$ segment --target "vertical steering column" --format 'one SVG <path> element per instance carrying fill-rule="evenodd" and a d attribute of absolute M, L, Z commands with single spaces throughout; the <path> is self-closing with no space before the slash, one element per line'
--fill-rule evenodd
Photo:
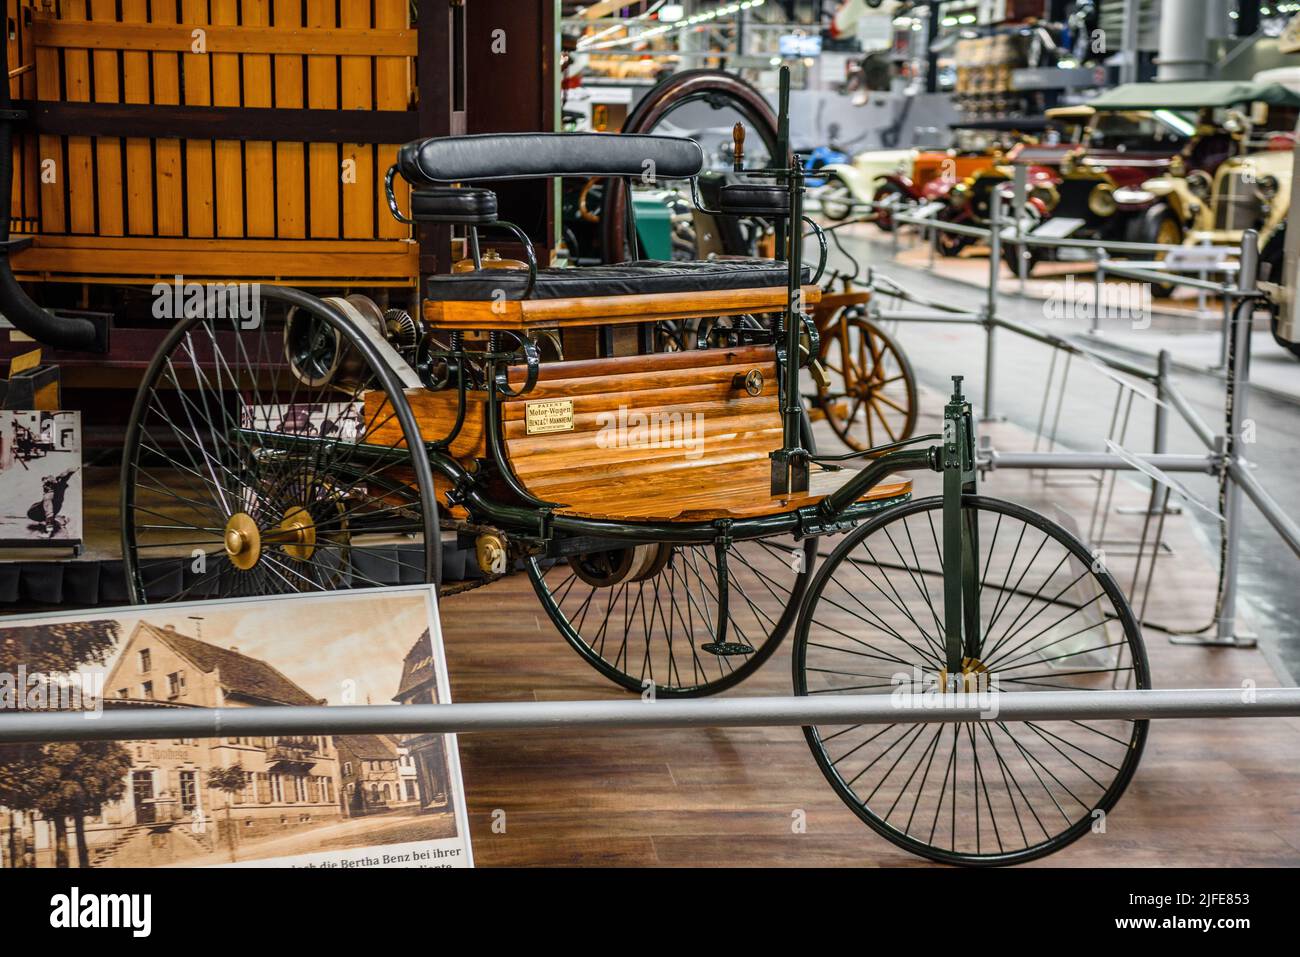
<path fill-rule="evenodd" d="M 975 493 L 977 474 L 975 464 L 974 431 L 971 405 L 962 393 L 962 376 L 953 376 L 954 392 L 945 408 L 942 455 L 943 479 L 943 549 L 945 670 L 951 690 L 963 690 L 962 680 L 968 665 L 977 665 L 980 652 L 980 636 L 978 514 L 975 509 L 962 509 L 962 496 Z"/>
<path fill-rule="evenodd" d="M 784 361 L 781 392 L 783 431 L 782 448 L 772 453 L 771 494 L 775 496 L 805 493 L 809 489 L 810 453 L 803 446 L 802 416 L 803 412 L 799 383 L 800 371 L 800 337 L 803 327 L 802 267 L 803 175 L 797 157 L 788 150 L 790 79 L 788 67 L 781 67 L 778 138 L 788 193 L 789 215 L 785 222 L 785 249 L 788 266 L 787 306 L 783 317 Z"/>

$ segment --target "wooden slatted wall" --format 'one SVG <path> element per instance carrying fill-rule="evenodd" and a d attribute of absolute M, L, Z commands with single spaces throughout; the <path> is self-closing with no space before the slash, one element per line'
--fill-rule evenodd
<path fill-rule="evenodd" d="M 348 119 L 390 111 L 395 134 L 413 130 L 416 37 L 406 0 L 6 0 L 10 19 L 9 61 L 12 95 L 32 108 L 34 124 L 14 139 L 13 231 L 35 235 L 35 245 L 13 257 L 22 278 L 118 283 L 173 277 L 258 279 L 306 285 L 409 286 L 416 281 L 418 256 L 408 229 L 392 219 L 383 195 L 383 178 L 401 142 L 347 142 Z M 262 116 L 230 139 L 203 139 L 205 113 L 176 108 L 224 108 L 299 111 L 286 139 L 248 139 L 277 129 Z M 112 136 L 111 118 L 121 116 L 125 133 L 143 129 L 169 107 L 184 138 L 161 135 Z M 77 104 L 92 118 L 90 135 L 76 135 Z M 304 131 L 314 123 L 337 133 L 309 137 Z M 377 135 L 389 131 L 381 117 L 367 127 Z M 233 130 L 229 115 L 216 127 Z"/>

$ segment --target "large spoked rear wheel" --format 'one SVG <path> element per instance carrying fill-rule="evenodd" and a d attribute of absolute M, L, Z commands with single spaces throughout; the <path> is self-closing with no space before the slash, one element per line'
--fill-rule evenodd
<path fill-rule="evenodd" d="M 1105 820 L 1135 771 L 1147 732 L 1146 721 L 1105 720 L 908 723 L 902 715 L 898 723 L 807 727 L 804 733 L 822 771 L 842 800 L 877 833 L 907 850 L 947 864 L 1017 864 L 1059 850 Z M 1072 534 L 1020 505 L 969 495 L 962 507 L 977 529 L 980 651 L 962 664 L 967 688 L 1007 691 L 1149 689 L 1148 665 L 1138 626 L 1115 580 Z M 794 681 L 797 694 L 936 694 L 934 680 L 945 665 L 942 499 L 931 497 L 886 512 L 850 533 L 822 566 L 809 589 L 793 652 Z"/>
<path fill-rule="evenodd" d="M 664 697 L 701 696 L 720 692 L 741 682 L 769 658 L 794 623 L 816 557 L 816 542 L 771 539 L 736 542 L 727 550 L 725 574 L 720 575 L 715 547 L 656 543 L 576 556 L 547 568 L 534 558 L 527 567 L 541 603 L 564 638 L 601 674 L 625 688 Z"/>
<path fill-rule="evenodd" d="M 395 373 L 380 359 L 376 348 L 335 308 L 318 314 L 301 307 L 285 318 L 265 318 L 250 329 L 231 319 L 186 318 L 167 335 L 144 376 L 128 426 L 122 472 L 123 553 L 130 596 L 137 602 L 266 595 L 436 581 L 440 546 L 436 503 L 428 459 L 412 459 L 405 449 L 423 447 L 420 432 Z M 295 301 L 316 302 L 301 294 L 286 291 Z"/>
<path fill-rule="evenodd" d="M 817 400 L 831 428 L 846 445 L 858 451 L 905 440 L 914 434 L 918 412 L 917 388 L 914 374 L 906 355 L 893 337 L 877 324 L 865 318 L 853 307 L 846 307 L 829 327 L 824 365 L 829 374 L 829 388 L 819 389 Z"/>

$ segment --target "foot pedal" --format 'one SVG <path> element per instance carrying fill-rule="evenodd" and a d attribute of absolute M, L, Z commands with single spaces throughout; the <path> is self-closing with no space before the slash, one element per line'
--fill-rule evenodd
<path fill-rule="evenodd" d="M 753 654 L 755 650 L 751 645 L 735 642 L 710 642 L 700 646 L 702 651 L 720 657 L 740 656 Z"/>

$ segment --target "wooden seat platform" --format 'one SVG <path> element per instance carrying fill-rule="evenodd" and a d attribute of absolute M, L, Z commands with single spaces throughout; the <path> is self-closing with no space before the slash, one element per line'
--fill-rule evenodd
<path fill-rule="evenodd" d="M 559 363 L 544 367 L 532 393 L 503 404 L 504 434 L 510 464 L 523 486 L 535 497 L 562 505 L 563 514 L 614 520 L 701 521 L 780 514 L 815 502 L 850 478 L 846 472 L 814 472 L 808 494 L 780 498 L 770 495 L 771 453 L 782 445 L 776 361 L 772 347 L 749 346 Z M 879 485 L 864 498 L 877 501 L 908 494 L 910 481 Z"/>
<path fill-rule="evenodd" d="M 524 331 L 547 328 L 620 324 L 783 311 L 787 306 L 788 290 L 784 287 L 763 288 L 643 295 L 626 295 L 524 300 L 442 301 L 430 299 L 424 302 L 424 319 L 434 327 L 454 329 Z M 812 307 L 821 301 L 821 289 L 813 285 L 802 286 L 804 306 Z"/>

